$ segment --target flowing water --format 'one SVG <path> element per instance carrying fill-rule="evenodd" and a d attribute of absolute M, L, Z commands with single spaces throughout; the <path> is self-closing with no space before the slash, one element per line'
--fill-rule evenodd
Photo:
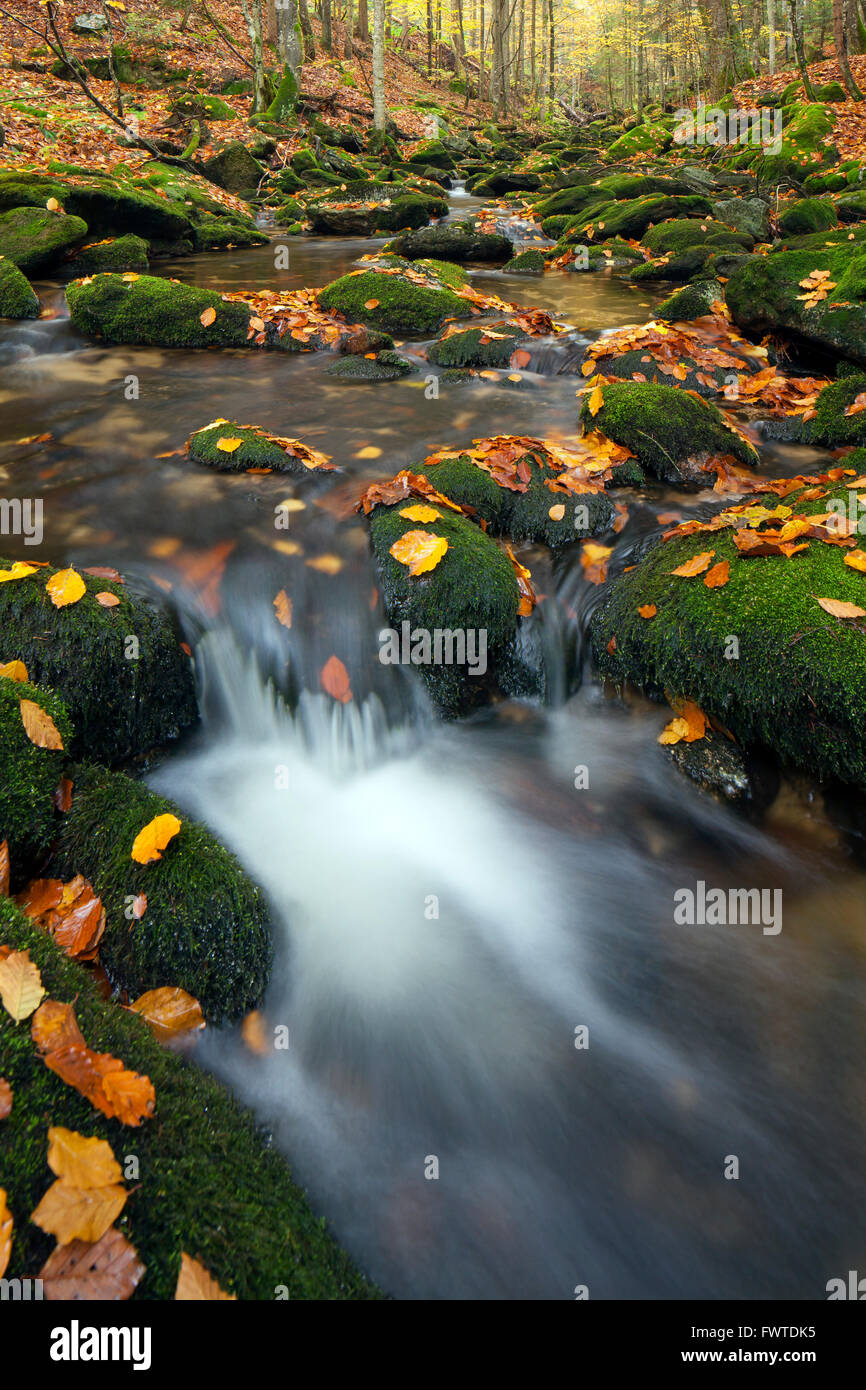
<path fill-rule="evenodd" d="M 861 824 L 849 805 L 829 811 L 809 784 L 785 785 L 762 826 L 749 823 L 681 779 L 655 742 L 664 717 L 656 705 L 607 697 L 585 666 L 585 622 L 596 596 L 574 555 L 520 549 L 545 599 L 530 622 L 549 674 L 549 704 L 503 703 L 460 725 L 437 720 L 410 669 L 379 664 L 377 635 L 384 622 L 364 525 L 344 507 L 360 480 L 420 462 L 434 447 L 501 432 L 564 438 L 577 428 L 569 342 L 541 343 L 514 389 L 473 380 L 428 399 L 423 376 L 372 388 L 326 377 L 324 355 L 180 352 L 93 346 L 69 327 L 59 284 L 39 287 L 57 317 L 0 328 L 0 490 L 44 499 L 46 558 L 119 566 L 141 588 L 166 592 L 195 642 L 203 724 L 149 773 L 151 782 L 216 831 L 270 897 L 278 956 L 266 1007 L 267 1027 L 288 1026 L 290 1048 L 258 1056 L 231 1030 L 205 1034 L 196 1057 L 228 1081 L 269 1127 L 340 1240 L 383 1287 L 400 1297 L 572 1297 L 581 1284 L 596 1298 L 823 1298 L 827 1279 L 864 1266 L 864 926 Z M 168 454 L 215 415 L 255 423 L 328 452 L 341 471 L 301 480 L 213 474 Z M 605 274 L 511 277 L 487 269 L 472 280 L 504 297 L 549 308 L 574 326 L 573 346 L 607 327 L 644 320 L 661 294 Z M 323 285 L 382 242 L 299 240 L 290 243 L 290 271 L 275 273 L 271 246 L 159 266 L 183 280 L 226 288 Z M 755 926 L 685 927 L 674 924 L 674 892 L 702 880 L 712 887 L 782 888 L 784 930 L 771 936 Z M 629 552 L 658 528 L 658 511 L 700 509 L 708 499 L 656 489 L 625 495 L 630 518 L 616 545 Z M 319 690 L 318 671 L 336 653 L 351 671 L 354 701 L 340 706 Z M 762 450 L 767 473 L 796 472 L 814 456 L 781 444 Z M 288 533 L 274 530 L 274 507 L 289 496 L 301 502 Z M 274 621 L 273 596 L 284 587 L 294 601 L 291 631 Z M 14 444 L 47 431 L 49 443 Z"/>

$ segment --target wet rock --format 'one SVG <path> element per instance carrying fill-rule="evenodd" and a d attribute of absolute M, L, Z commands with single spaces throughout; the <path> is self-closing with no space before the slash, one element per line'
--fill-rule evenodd
<path fill-rule="evenodd" d="M 762 334 L 787 328 L 806 341 L 841 353 L 851 360 L 866 364 L 866 246 L 848 244 L 821 248 L 784 251 L 751 258 L 733 270 L 726 287 L 726 302 L 738 327 Z M 809 306 L 800 282 L 816 270 L 827 270 L 835 288 L 825 299 Z"/>
<path fill-rule="evenodd" d="M 714 301 L 724 302 L 724 287 L 718 280 L 713 279 L 686 285 L 676 291 L 653 311 L 656 319 L 673 322 L 680 321 L 691 321 L 708 313 Z"/>
<path fill-rule="evenodd" d="M 544 254 L 536 249 L 530 248 L 517 255 L 507 262 L 502 268 L 505 273 L 518 274 L 543 274 L 545 266 Z"/>
<path fill-rule="evenodd" d="M 253 157 L 241 142 L 235 140 L 218 153 L 202 163 L 202 172 L 214 183 L 232 193 L 245 198 L 255 197 L 266 171 Z"/>
<path fill-rule="evenodd" d="M 866 373 L 850 374 L 826 387 L 819 395 L 814 408 L 816 412 L 811 419 L 803 422 L 796 436 L 805 442 L 834 448 L 853 445 L 866 446 L 866 411 L 855 408 L 854 413 L 849 415 L 848 410 L 855 405 L 856 398 L 866 393 Z"/>
<path fill-rule="evenodd" d="M 290 446 L 293 442 L 270 436 L 258 426 L 242 425 L 225 419 L 219 423 L 206 426 L 191 435 L 188 446 L 189 458 L 200 465 L 226 472 L 244 472 L 250 469 L 269 469 L 275 472 L 304 476 L 309 470 L 304 461 L 303 446 L 296 454 Z M 220 447 L 221 442 L 232 447 Z"/>
<path fill-rule="evenodd" d="M 39 317 L 39 301 L 34 291 L 25 277 L 11 259 L 0 255 L 0 318 L 21 319 L 30 319 Z"/>
<path fill-rule="evenodd" d="M 79 218 L 32 207 L 19 207 L 0 214 L 0 254 L 26 274 L 35 275 L 48 270 L 60 262 L 66 253 L 87 236 L 87 225 Z"/>
<path fill-rule="evenodd" d="M 511 257 L 513 245 L 507 236 L 479 231 L 471 220 L 444 223 L 408 232 L 394 239 L 388 248 L 410 259 L 431 257 L 460 263 L 470 261 L 505 261 Z"/>
<path fill-rule="evenodd" d="M 388 333 L 425 335 L 435 332 L 447 318 L 465 316 L 467 303 L 453 293 L 449 283 L 460 285 L 466 281 L 458 266 L 443 267 L 418 263 L 425 273 L 425 283 L 420 284 L 399 273 L 408 266 L 397 257 L 384 256 L 378 259 L 382 269 L 374 269 L 341 277 L 319 292 L 319 302 L 322 308 L 339 312 L 350 321 L 369 324 Z"/>
<path fill-rule="evenodd" d="M 272 955 L 266 906 L 262 896 L 235 859 L 204 827 L 189 820 L 176 806 L 123 773 L 78 765 L 71 772 L 74 788 L 71 808 L 63 817 L 59 840 L 52 858 L 51 875 L 67 880 L 79 872 L 94 887 L 106 911 L 106 930 L 100 945 L 100 959 L 112 981 L 135 997 L 147 990 L 166 985 L 181 986 L 199 1000 L 206 1018 L 213 1022 L 237 1020 L 259 1003 L 268 980 Z M 131 848 L 139 831 L 159 815 L 175 814 L 182 826 L 158 860 L 142 866 L 131 859 Z M 130 895 L 145 894 L 148 903 L 143 917 L 129 920 L 126 911 Z"/>
<path fill-rule="evenodd" d="M 48 200 L 54 196 L 65 213 L 83 219 L 91 238 L 118 236 L 130 233 L 147 238 L 171 241 L 192 237 L 192 227 L 184 206 L 159 197 L 154 192 L 122 185 L 119 181 L 101 177 L 73 184 L 54 177 L 12 171 L 9 175 L 0 174 L 0 208 L 35 207 L 44 210 Z"/>
<path fill-rule="evenodd" d="M 384 350 L 376 354 L 374 358 L 358 355 L 342 357 L 328 366 L 327 375 L 341 379 L 359 382 L 377 382 L 397 380 L 410 374 L 415 369 L 409 360 L 392 351 Z"/>
<path fill-rule="evenodd" d="M 512 354 L 521 342 L 525 342 L 527 336 L 523 330 L 507 323 L 494 323 L 481 328 L 469 328 L 448 334 L 432 344 L 428 350 L 429 360 L 443 367 L 504 367 L 509 365 Z"/>
<path fill-rule="evenodd" d="M 87 281 L 75 280 L 67 287 L 66 296 L 73 324 L 81 332 L 111 342 L 170 347 L 247 346 L 251 310 L 244 304 L 225 301 L 217 293 L 157 277 L 143 276 L 132 282 L 106 272 Z M 212 323 L 203 324 L 200 316 L 212 308 L 216 315 Z"/>
<path fill-rule="evenodd" d="M 75 734 L 66 752 L 114 763 L 145 753 L 169 742 L 198 719 L 191 665 L 165 613 L 149 601 L 130 592 L 124 584 L 82 573 L 87 592 L 75 603 L 58 609 L 45 591 L 47 581 L 57 570 L 41 567 L 26 577 L 0 584 L 0 629 L 15 636 L 8 657 L 23 660 L 32 681 L 57 693 L 69 711 Z M 102 607 L 95 595 L 107 592 L 119 600 L 114 607 Z M 127 638 L 135 636 L 137 657 L 129 658 Z"/>
<path fill-rule="evenodd" d="M 719 735 L 708 734 L 703 738 L 691 743 L 684 742 L 664 748 L 663 752 L 680 770 L 706 792 L 748 814 L 762 814 L 777 796 L 780 783 L 779 771 L 768 759 L 748 755 L 738 745 Z"/>

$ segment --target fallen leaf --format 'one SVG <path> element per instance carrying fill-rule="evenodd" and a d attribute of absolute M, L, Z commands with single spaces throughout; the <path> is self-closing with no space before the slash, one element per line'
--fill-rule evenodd
<path fill-rule="evenodd" d="M 604 403 L 604 398 L 601 384 L 599 382 L 590 394 L 588 402 L 588 407 L 590 414 L 594 417 L 602 407 Z"/>
<path fill-rule="evenodd" d="M 120 601 L 119 597 L 107 591 L 96 593 L 96 600 L 99 605 L 104 608 L 113 608 L 119 605 Z"/>
<path fill-rule="evenodd" d="M 730 575 L 729 572 L 729 562 L 726 560 L 719 562 L 710 568 L 703 578 L 704 585 L 709 588 L 715 588 L 722 587 L 728 583 Z"/>
<path fill-rule="evenodd" d="M 66 569 L 55 573 L 46 583 L 46 589 L 55 607 L 60 608 L 77 603 L 86 592 L 86 585 L 78 572 L 72 569 Z"/>
<path fill-rule="evenodd" d="M 293 606 L 291 598 L 287 595 L 285 590 L 281 589 L 273 601 L 273 603 L 278 621 L 287 629 L 291 629 L 292 623 Z"/>
<path fill-rule="evenodd" d="M 45 1054 L 67 1047 L 87 1047 L 77 1023 L 72 1005 L 53 1000 L 47 999 L 37 1009 L 31 1021 L 31 1036 L 39 1052 Z"/>
<path fill-rule="evenodd" d="M 72 780 L 68 778 L 62 778 L 59 783 L 53 794 L 53 803 L 56 810 L 62 813 L 66 813 L 70 810 L 72 802 L 72 796 L 74 784 Z"/>
<path fill-rule="evenodd" d="M 64 746 L 61 735 L 50 715 L 35 702 L 27 699 L 20 699 L 19 705 L 23 726 L 28 739 L 37 747 L 52 750 L 63 750 Z"/>
<path fill-rule="evenodd" d="M 224 1292 L 203 1266 L 196 1260 L 182 1251 L 181 1266 L 175 1294 L 175 1301 L 236 1301 L 235 1296 Z"/>
<path fill-rule="evenodd" d="M 10 859 L 8 843 L 5 839 L 0 844 L 0 897 L 9 897 L 10 875 Z"/>
<path fill-rule="evenodd" d="M 237 437 L 221 437 L 216 444 L 217 450 L 227 453 L 234 453 L 242 444 L 242 439 Z"/>
<path fill-rule="evenodd" d="M 27 577 L 37 572 L 37 566 L 20 561 L 15 561 L 9 570 L 0 569 L 0 582 L 9 582 L 19 580 Z"/>
<path fill-rule="evenodd" d="M 181 829 L 181 821 L 173 814 L 165 813 L 156 817 L 141 830 L 136 837 L 131 850 L 131 859 L 141 864 L 149 864 L 160 859 L 163 851 Z"/>
<path fill-rule="evenodd" d="M 832 616 L 839 618 L 848 619 L 866 617 L 866 610 L 853 603 L 823 597 L 813 596 L 821 607 Z"/>
<path fill-rule="evenodd" d="M 365 309 L 370 310 L 374 309 L 379 306 L 380 300 L 373 298 L 365 301 L 364 306 Z"/>
<path fill-rule="evenodd" d="M 866 552 L 860 549 L 856 549 L 848 552 L 844 557 L 844 563 L 851 568 L 861 572 L 866 572 Z"/>
<path fill-rule="evenodd" d="M 205 309 L 200 316 L 200 321 L 203 327 L 208 327 L 215 321 L 216 315 L 216 309 L 212 306 Z"/>
<path fill-rule="evenodd" d="M 335 699 L 342 703 L 347 703 L 353 698 L 348 673 L 344 664 L 336 655 L 332 655 L 325 664 L 320 673 L 320 682 L 325 691 Z"/>
<path fill-rule="evenodd" d="M 16 1023 L 31 1015 L 39 1004 L 45 993 L 38 968 L 30 959 L 28 950 L 11 952 L 0 963 L 0 1000 L 7 1012 Z"/>
<path fill-rule="evenodd" d="M 442 513 L 434 507 L 420 503 L 402 508 L 398 514 L 405 519 L 420 523 L 429 523 L 442 518 Z"/>
<path fill-rule="evenodd" d="M 646 604 L 638 607 L 638 612 L 641 617 L 645 619 L 650 619 L 657 615 L 657 606 L 654 604 Z"/>
<path fill-rule="evenodd" d="M 548 511 L 548 516 L 551 520 L 558 521 L 562 521 L 565 515 L 565 508 L 564 504 L 558 503 L 550 507 Z"/>
<path fill-rule="evenodd" d="M 332 554 L 325 554 L 320 556 L 305 560 L 306 566 L 315 570 L 332 576 L 338 573 L 343 567 L 343 562 L 339 556 Z"/>
<path fill-rule="evenodd" d="M 675 706 L 678 715 L 664 728 L 657 741 L 663 745 L 672 745 L 682 741 L 690 743 L 705 737 L 706 727 L 706 717 L 697 705 L 690 701 L 684 701 Z"/>
<path fill-rule="evenodd" d="M 379 446 L 365 446 L 355 453 L 355 458 L 360 459 L 369 459 L 381 457 L 383 451 Z"/>
<path fill-rule="evenodd" d="M 14 660 L 6 664 L 0 665 L 0 677 L 5 678 L 17 683 L 29 682 L 29 676 L 25 664 L 19 660 Z"/>
<path fill-rule="evenodd" d="M 681 577 L 694 577 L 701 574 L 707 570 L 716 551 L 712 550 L 694 556 L 670 573 Z"/>
<path fill-rule="evenodd" d="M 147 1268 L 138 1258 L 135 1248 L 117 1228 L 111 1226 L 98 1241 L 92 1243 L 79 1240 L 56 1246 L 39 1273 L 45 1301 L 126 1301 L 130 1297 Z"/>
<path fill-rule="evenodd" d="M 115 1184 L 92 1188 L 77 1188 L 59 1177 L 49 1188 L 29 1218 L 43 1230 L 55 1236 L 60 1246 L 76 1239 L 91 1243 L 99 1241 L 123 1209 L 128 1196 L 127 1189 L 121 1185 Z"/>
<path fill-rule="evenodd" d="M 390 548 L 389 553 L 402 564 L 408 567 L 410 575 L 415 576 L 432 571 L 439 563 L 449 548 L 448 538 L 423 531 L 406 531 Z"/>
<path fill-rule="evenodd" d="M 86 1137 L 78 1132 L 59 1126 L 51 1126 L 48 1130 L 49 1145 L 47 1159 L 48 1165 L 57 1177 L 64 1179 L 71 1186 L 81 1189 L 96 1188 L 123 1183 L 123 1174 L 109 1143 L 97 1137 Z"/>
<path fill-rule="evenodd" d="M 131 1010 L 141 1015 L 158 1038 L 164 1040 L 205 1027 L 205 1020 L 199 1003 L 195 998 L 180 987 L 163 986 L 144 993 L 130 1005 Z"/>
<path fill-rule="evenodd" d="M 258 1055 L 267 1055 L 268 1047 L 265 1032 L 263 1016 L 260 1010 L 253 1010 L 243 1018 L 241 1026 L 241 1034 L 243 1042 L 248 1049 Z"/>
<path fill-rule="evenodd" d="M 0 1120 L 7 1118 L 11 1112 L 13 1099 L 13 1093 L 10 1084 L 2 1077 L 0 1077 Z"/>
<path fill-rule="evenodd" d="M 13 1233 L 13 1219 L 7 1204 L 7 1196 L 4 1189 L 0 1187 L 0 1278 L 4 1275 L 10 1259 Z"/>

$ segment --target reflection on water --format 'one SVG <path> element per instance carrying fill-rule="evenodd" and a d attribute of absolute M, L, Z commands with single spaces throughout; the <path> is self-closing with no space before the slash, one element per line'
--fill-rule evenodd
<path fill-rule="evenodd" d="M 655 741 L 664 716 L 643 701 L 622 709 L 581 677 L 586 613 L 599 593 L 587 585 L 576 555 L 520 548 L 545 598 L 530 623 L 545 651 L 553 709 L 504 704 L 461 726 L 442 728 L 409 671 L 379 664 L 377 633 L 385 620 L 362 520 L 347 513 L 357 481 L 420 462 L 433 448 L 499 432 L 562 437 L 576 430 L 575 377 L 526 373 L 516 390 L 475 380 L 426 399 L 422 377 L 370 388 L 328 378 L 326 355 L 178 352 L 92 345 L 59 317 L 0 327 L 0 495 L 44 498 L 45 558 L 117 565 L 176 600 L 198 646 L 204 726 L 153 780 L 225 838 L 271 897 L 281 952 L 267 1008 L 270 1021 L 289 1024 L 292 1048 L 267 1060 L 251 1056 L 232 1035 L 209 1032 L 199 1051 L 271 1125 L 339 1237 L 386 1288 L 399 1296 L 568 1297 L 587 1283 L 592 1297 L 822 1297 L 826 1280 L 866 1260 L 860 1183 L 864 1141 L 862 884 L 845 836 L 814 795 L 786 788 L 762 830 L 745 824 L 675 775 Z M 294 479 L 209 473 L 174 455 L 191 431 L 219 415 L 297 437 L 331 455 L 340 472 Z M 473 282 L 505 297 L 546 306 L 582 334 L 644 318 L 658 294 L 608 274 L 511 277 L 481 269 Z M 323 285 L 382 241 L 323 241 L 292 238 L 288 273 L 274 273 L 272 246 L 162 264 L 159 270 L 199 284 L 240 287 Z M 712 886 L 783 887 L 785 929 L 775 938 L 749 927 L 675 927 L 673 893 L 702 879 Z M 715 499 L 656 488 L 625 494 L 630 523 L 616 540 L 621 563 L 671 508 L 702 514 Z M 319 693 L 318 672 L 332 653 L 346 662 L 356 699 L 344 709 Z M 776 444 L 763 449 L 763 467 L 775 476 L 810 466 L 815 452 Z M 560 372 L 569 345 L 536 346 L 533 365 Z M 302 502 L 287 533 L 274 530 L 274 507 L 289 495 Z M 294 602 L 291 631 L 274 621 L 273 597 L 284 587 Z M 62 290 L 44 285 L 43 301 L 62 314 Z M 575 790 L 576 766 L 589 768 L 590 788 Z M 724 1179 L 728 1155 L 739 1158 L 740 1179 Z M 586 1026 L 590 1047 L 575 1049 L 575 1028 Z M 275 767 L 288 769 L 288 789 L 276 786 Z M 49 431 L 46 444 L 14 442 Z"/>

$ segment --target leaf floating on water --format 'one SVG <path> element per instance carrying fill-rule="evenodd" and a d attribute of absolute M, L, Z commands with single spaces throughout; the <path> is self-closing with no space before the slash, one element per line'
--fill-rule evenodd
<path fill-rule="evenodd" d="M 25 664 L 19 660 L 14 660 L 8 663 L 0 664 L 0 677 L 5 678 L 17 683 L 29 683 L 29 676 Z"/>
<path fill-rule="evenodd" d="M 236 1296 L 225 1293 L 204 1267 L 196 1260 L 182 1251 L 181 1266 L 174 1301 L 236 1301 Z"/>
<path fill-rule="evenodd" d="M 850 602 L 814 596 L 821 608 L 832 616 L 842 619 L 849 619 L 866 617 L 866 609 Z"/>
<path fill-rule="evenodd" d="M 340 703 L 348 703 L 353 697 L 348 673 L 344 664 L 336 655 L 332 655 L 325 664 L 320 673 L 320 682 L 325 691 Z"/>
<path fill-rule="evenodd" d="M 39 1273 L 46 1301 L 127 1301 L 134 1291 L 146 1269 L 139 1259 L 135 1248 L 117 1228 L 111 1226 L 97 1242 L 75 1240 L 56 1247 Z"/>
<path fill-rule="evenodd" d="M 86 585 L 78 572 L 70 568 L 55 573 L 46 583 L 46 589 L 55 607 L 60 608 L 72 605 L 80 600 L 86 592 Z"/>
<path fill-rule="evenodd" d="M 605 582 L 607 573 L 607 566 L 613 547 L 604 545 L 591 541 L 586 541 L 581 545 L 580 560 L 586 580 L 592 584 L 599 585 Z"/>
<path fill-rule="evenodd" d="M 260 1010 L 256 1009 L 252 1011 L 243 1018 L 241 1026 L 241 1035 L 244 1043 L 247 1048 L 258 1055 L 266 1055 L 268 1051 L 268 1046 L 265 1033 L 264 1019 Z"/>
<path fill-rule="evenodd" d="M 304 561 L 307 566 L 319 572 L 334 576 L 343 568 L 343 561 L 339 556 L 332 554 L 326 554 Z"/>
<path fill-rule="evenodd" d="M 165 986 L 145 992 L 130 1005 L 131 1009 L 142 1016 L 155 1035 L 161 1040 L 167 1040 L 177 1036 L 204 1028 L 205 1021 L 199 1001 L 180 987 Z"/>
<path fill-rule="evenodd" d="M 162 852 L 181 829 L 181 821 L 171 813 L 165 813 L 156 817 L 141 830 L 136 837 L 131 850 L 131 859 L 141 864 L 148 864 L 161 858 Z"/>
<path fill-rule="evenodd" d="M 355 458 L 360 459 L 371 459 L 380 457 L 384 451 L 380 447 L 371 445 L 365 446 L 355 453 Z"/>
<path fill-rule="evenodd" d="M 64 746 L 61 735 L 50 715 L 35 702 L 27 699 L 20 699 L 19 704 L 22 721 L 26 735 L 35 746 L 50 750 L 63 750 Z"/>
<path fill-rule="evenodd" d="M 408 567 L 410 575 L 415 576 L 432 571 L 439 563 L 449 548 L 448 538 L 423 531 L 406 531 L 390 548 L 389 553 L 402 564 Z"/>
<path fill-rule="evenodd" d="M 30 1016 L 36 1009 L 45 994 L 38 968 L 30 959 L 29 950 L 10 952 L 0 963 L 0 1000 L 7 1012 L 16 1023 Z"/>
<path fill-rule="evenodd" d="M 286 593 L 285 589 L 281 589 L 273 600 L 273 604 L 277 619 L 286 629 L 291 629 L 292 623 L 293 606 L 291 598 Z"/>
<path fill-rule="evenodd" d="M 203 327 L 208 327 L 215 321 L 216 315 L 216 309 L 212 306 L 205 309 L 200 316 L 200 321 Z"/>

